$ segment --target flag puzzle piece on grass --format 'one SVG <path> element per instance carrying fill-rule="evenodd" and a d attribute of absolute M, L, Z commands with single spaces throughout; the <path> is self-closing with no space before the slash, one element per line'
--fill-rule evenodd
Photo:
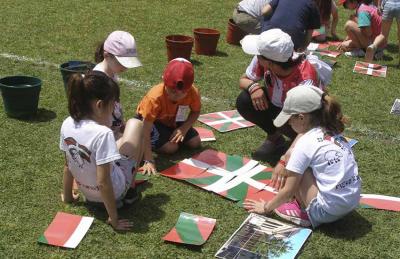
<path fill-rule="evenodd" d="M 323 49 L 319 49 L 315 51 L 315 53 L 320 55 L 322 56 L 326 56 L 334 58 L 339 57 L 337 56 L 341 55 L 341 52 L 328 50 Z"/>
<path fill-rule="evenodd" d="M 357 140 L 346 137 L 345 138 L 348 143 L 349 143 L 350 147 L 352 147 L 359 142 Z"/>
<path fill-rule="evenodd" d="M 206 114 L 200 115 L 198 119 L 201 122 L 221 132 L 225 132 L 254 126 L 254 124 L 246 120 L 239 114 L 237 110 L 231 110 L 229 111 L 224 111 Z"/>
<path fill-rule="evenodd" d="M 358 61 L 355 64 L 353 71 L 355 73 L 357 73 L 369 75 L 377 77 L 386 77 L 387 70 L 387 66 L 383 66 L 383 65 L 369 63 Z"/>
<path fill-rule="evenodd" d="M 179 243 L 194 245 L 201 245 L 205 243 L 214 229 L 216 223 L 216 219 L 204 217 L 182 212 L 179 217 L 177 222 L 174 228 L 167 234 L 163 238 L 163 240 L 172 242 Z"/>
<path fill-rule="evenodd" d="M 198 132 L 201 140 L 201 142 L 214 141 L 216 140 L 215 136 L 212 130 L 206 129 L 207 128 L 198 127 L 193 128 Z"/>
<path fill-rule="evenodd" d="M 135 180 L 134 182 L 133 180 L 131 187 L 134 187 L 144 183 L 148 181 L 149 180 L 149 176 L 143 174 L 138 172 L 136 175 Z"/>
<path fill-rule="evenodd" d="M 328 42 L 320 43 L 316 43 L 312 42 L 307 46 L 307 50 L 312 51 L 324 50 L 330 47 L 335 47 L 339 46 L 341 42 L 339 41 L 326 41 Z"/>
<path fill-rule="evenodd" d="M 390 112 L 391 114 L 400 115 L 400 99 L 396 99 L 394 102 Z"/>
<path fill-rule="evenodd" d="M 400 211 L 400 198 L 396 197 L 372 194 L 361 194 L 360 207 L 363 208 L 368 208 L 385 210 L 394 211 Z"/>
<path fill-rule="evenodd" d="M 50 245 L 63 247 L 70 248 L 75 248 L 80 242 L 83 238 L 90 227 L 94 219 L 93 217 L 88 217 L 69 214 L 68 213 L 58 212 L 55 217 L 51 223 L 45 231 L 44 234 L 39 237 L 38 242 Z"/>
<path fill-rule="evenodd" d="M 264 197 L 265 200 L 270 200 L 275 194 L 271 188 L 267 188 L 272 175 L 272 169 L 259 164 L 258 162 L 250 159 L 237 156 L 228 155 L 214 150 L 206 150 L 188 159 L 186 159 L 171 167 L 161 172 L 161 175 L 185 181 L 201 188 L 205 190 L 213 192 L 231 200 L 240 202 L 249 197 Z"/>

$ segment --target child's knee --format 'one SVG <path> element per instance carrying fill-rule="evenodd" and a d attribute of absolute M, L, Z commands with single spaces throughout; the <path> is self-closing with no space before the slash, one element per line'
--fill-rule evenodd
<path fill-rule="evenodd" d="M 168 142 L 162 146 L 162 147 L 157 150 L 157 152 L 167 154 L 172 154 L 177 152 L 179 148 L 179 145 L 175 143 L 169 142 Z"/>
<path fill-rule="evenodd" d="M 353 21 L 352 20 L 348 20 L 345 24 L 344 28 L 346 32 L 354 30 L 355 26 L 356 27 L 358 28 L 357 24 Z"/>
<path fill-rule="evenodd" d="M 188 146 L 190 148 L 197 148 L 201 146 L 201 141 L 200 136 L 195 136 L 186 143 L 185 142 L 186 146 Z"/>
<path fill-rule="evenodd" d="M 138 128 L 142 129 L 143 127 L 143 122 L 141 120 L 133 118 L 129 119 L 126 123 L 126 127 Z"/>

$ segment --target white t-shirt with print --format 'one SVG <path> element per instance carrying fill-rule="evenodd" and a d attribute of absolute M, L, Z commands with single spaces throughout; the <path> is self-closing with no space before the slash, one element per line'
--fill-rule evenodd
<path fill-rule="evenodd" d="M 101 125 L 91 120 L 82 120 L 76 123 L 70 116 L 62 123 L 60 138 L 60 149 L 66 153 L 68 167 L 85 197 L 90 201 L 98 202 L 102 202 L 101 194 L 97 182 L 97 177 L 96 166 L 109 163 L 111 168 L 111 177 L 114 193 L 116 199 L 120 198 L 125 191 L 129 182 L 119 167 L 114 164 L 116 160 L 121 159 L 113 133 L 108 127 Z"/>
<path fill-rule="evenodd" d="M 339 135 L 333 136 L 326 135 L 321 128 L 314 128 L 309 131 L 299 138 L 298 141 L 294 147 L 286 168 L 288 170 L 296 173 L 303 174 L 307 168 L 311 168 L 319 191 L 317 196 L 317 200 L 321 205 L 325 211 L 333 215 L 341 216 L 346 214 L 358 206 L 360 198 L 361 188 L 361 180 L 358 174 L 358 167 L 351 148 L 343 136 Z"/>

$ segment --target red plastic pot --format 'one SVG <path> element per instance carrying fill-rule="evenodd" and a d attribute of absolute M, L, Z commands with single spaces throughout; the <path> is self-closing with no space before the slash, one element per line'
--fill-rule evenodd
<path fill-rule="evenodd" d="M 234 19 L 229 19 L 228 24 L 228 28 L 226 38 L 227 43 L 234 45 L 240 45 L 240 40 L 244 38 L 247 34 L 247 33 L 238 27 L 233 20 Z"/>
<path fill-rule="evenodd" d="M 194 41 L 192 37 L 183 35 L 169 35 L 165 38 L 166 42 L 168 61 L 180 57 L 190 60 L 190 58 Z"/>
<path fill-rule="evenodd" d="M 218 30 L 206 28 L 197 28 L 193 30 L 194 34 L 195 44 L 195 50 L 196 54 L 203 55 L 215 55 L 216 53 L 218 41 L 220 36 L 220 32 Z"/>

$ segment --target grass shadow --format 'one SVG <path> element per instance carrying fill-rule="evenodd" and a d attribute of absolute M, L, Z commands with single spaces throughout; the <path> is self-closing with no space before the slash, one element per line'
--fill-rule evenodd
<path fill-rule="evenodd" d="M 37 123 L 48 122 L 54 120 L 57 116 L 55 112 L 44 108 L 38 108 L 37 113 L 33 115 L 25 117 L 18 118 L 14 118 L 14 119 L 27 122 L 33 123 Z"/>
<path fill-rule="evenodd" d="M 390 53 L 399 53 L 399 46 L 395 44 L 391 43 L 388 43 L 385 49 L 387 51 Z"/>
<path fill-rule="evenodd" d="M 213 56 L 222 57 L 228 57 L 229 55 L 225 52 L 217 50 L 215 55 Z"/>
<path fill-rule="evenodd" d="M 357 212 L 358 211 L 354 211 L 343 218 L 335 222 L 328 224 L 322 225 L 319 230 L 331 238 L 349 240 L 355 240 L 363 237 L 372 230 L 372 224 L 366 219 Z"/>
<path fill-rule="evenodd" d="M 195 66 L 199 66 L 203 65 L 203 63 L 195 59 L 190 59 L 190 62 Z"/>
<path fill-rule="evenodd" d="M 150 223 L 154 222 L 159 221 L 165 217 L 165 212 L 160 208 L 169 202 L 170 198 L 167 194 L 163 193 L 147 195 L 143 198 L 131 205 L 125 205 L 117 211 L 120 218 L 128 219 L 134 223 L 131 232 L 140 233 L 145 233 L 149 231 L 149 227 Z M 108 214 L 103 204 L 101 203 L 82 203 L 94 217 L 99 220 L 104 221 L 108 220 Z"/>

